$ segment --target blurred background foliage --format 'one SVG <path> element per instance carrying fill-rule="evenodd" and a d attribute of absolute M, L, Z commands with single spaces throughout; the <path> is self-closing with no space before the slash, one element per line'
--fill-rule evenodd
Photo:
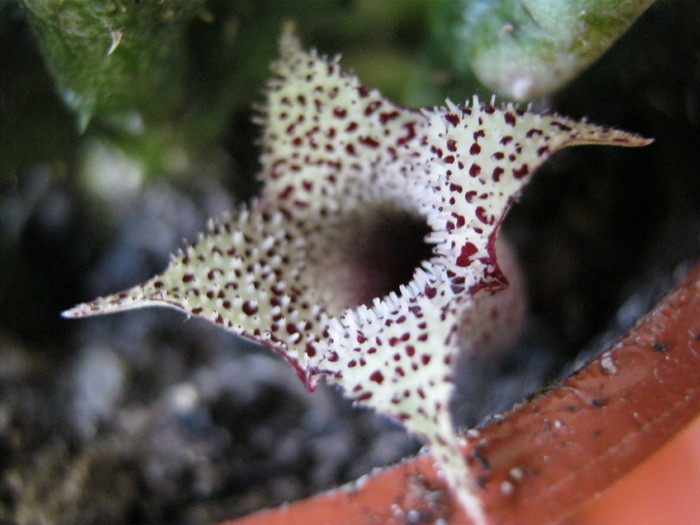
<path fill-rule="evenodd" d="M 470 0 L 306 0 L 302 2 L 271 0 L 152 1 L 2 0 L 0 35 L 11 52 L 4 57 L 3 113 L 0 172 L 4 178 L 21 168 L 42 161 L 62 163 L 65 171 L 82 173 L 86 178 L 98 177 L 92 158 L 111 154 L 127 175 L 123 186 L 135 185 L 142 176 L 189 174 L 214 148 L 226 146 L 226 135 L 238 115 L 248 112 L 268 77 L 268 64 L 275 57 L 278 33 L 284 21 L 293 20 L 300 26 L 305 43 L 329 53 L 343 53 L 346 64 L 393 100 L 411 106 L 430 106 L 442 103 L 447 94 L 461 101 L 480 90 L 474 72 L 493 90 L 508 97 L 530 99 L 549 95 L 602 53 L 648 6 L 652 0 L 614 2 L 599 0 L 554 3 Z M 88 188 L 105 192 L 109 181 L 87 181 Z"/>
<path fill-rule="evenodd" d="M 252 102 L 260 102 L 283 22 L 296 20 L 305 41 L 329 54 L 342 52 L 359 73 L 372 70 L 376 85 L 398 99 L 409 102 L 418 80 L 428 32 L 426 1 L 352 2 L 336 0 L 312 0 L 301 2 L 231 0 L 168 2 L 27 0 L 22 7 L 14 0 L 1 0 L 2 24 L 0 34 L 9 50 L 2 65 L 4 107 L 0 156 L 3 178 L 42 161 L 62 164 L 65 172 L 84 172 L 91 156 L 112 153 L 142 176 L 191 174 L 205 157 L 216 157 L 234 141 L 229 135 L 239 119 L 249 119 Z M 372 34 L 371 40 L 360 36 Z"/>
<path fill-rule="evenodd" d="M 505 225 L 521 256 L 530 294 L 529 325 L 519 347 L 476 377 L 464 376 L 455 409 L 459 421 L 472 426 L 574 367 L 632 324 L 700 253 L 700 4 L 695 0 L 630 1 L 582 0 L 568 2 L 453 0 L 0 0 L 0 522 L 210 523 L 334 486 L 416 450 L 417 445 L 392 423 L 352 409 L 334 390 L 305 394 L 292 370 L 273 356 L 194 320 L 185 324 L 174 311 L 141 312 L 75 322 L 60 319 L 59 312 L 78 302 L 135 284 L 162 270 L 183 239 L 194 240 L 209 216 L 221 216 L 258 191 L 258 130 L 251 120 L 261 102 L 283 22 L 295 20 L 304 45 L 329 55 L 342 54 L 343 68 L 355 71 L 364 84 L 407 106 L 441 106 L 446 96 L 459 103 L 477 95 L 529 99 L 536 109 L 548 109 L 655 137 L 655 144 L 645 149 L 579 148 L 556 155 L 534 179 Z"/>

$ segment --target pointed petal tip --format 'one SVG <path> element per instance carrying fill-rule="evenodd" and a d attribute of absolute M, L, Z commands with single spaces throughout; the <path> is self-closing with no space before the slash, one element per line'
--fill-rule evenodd
<path fill-rule="evenodd" d="M 67 319 L 75 319 L 108 313 L 115 310 L 108 310 L 102 307 L 99 299 L 94 301 L 79 304 L 60 313 L 61 317 Z"/>
<path fill-rule="evenodd" d="M 640 135 L 632 134 L 633 143 L 629 144 L 630 146 L 637 147 L 644 147 L 650 145 L 655 142 L 655 139 L 646 137 Z"/>
<path fill-rule="evenodd" d="M 78 311 L 81 305 L 79 305 L 59 313 L 61 317 L 66 319 L 70 319 L 78 317 L 79 315 Z"/>
<path fill-rule="evenodd" d="M 100 297 L 91 301 L 79 304 L 61 313 L 62 318 L 73 319 L 113 313 L 149 306 L 171 306 L 175 307 L 179 306 L 165 298 L 146 293 L 143 286 L 137 286 L 137 287 L 104 297 Z"/>
<path fill-rule="evenodd" d="M 626 132 L 619 132 L 612 135 L 611 139 L 601 141 L 603 145 L 608 145 L 624 147 L 646 147 L 654 142 L 654 138 L 647 138 L 634 133 Z M 597 142 L 593 142 L 593 144 L 598 144 Z"/>
<path fill-rule="evenodd" d="M 105 298 L 101 298 L 88 302 L 79 304 L 62 312 L 61 317 L 68 319 L 75 319 L 110 313 L 125 309 L 125 307 L 115 302 L 116 296 L 112 296 Z"/>
<path fill-rule="evenodd" d="M 564 141 L 564 145 L 606 145 L 624 147 L 644 147 L 654 142 L 654 139 L 645 137 L 636 133 L 615 128 L 595 124 L 584 118 L 577 122 L 567 118 L 563 118 L 556 114 L 550 117 L 550 124 L 562 132 L 570 134 L 569 138 Z"/>
<path fill-rule="evenodd" d="M 610 145 L 624 147 L 643 147 L 649 145 L 654 142 L 654 139 L 645 137 L 633 132 L 626 131 L 613 128 L 602 128 L 599 132 L 600 135 L 599 140 L 592 138 L 591 143 L 596 144 Z M 586 137 L 582 137 L 582 138 L 585 143 Z M 582 124 L 591 125 L 585 122 Z"/>

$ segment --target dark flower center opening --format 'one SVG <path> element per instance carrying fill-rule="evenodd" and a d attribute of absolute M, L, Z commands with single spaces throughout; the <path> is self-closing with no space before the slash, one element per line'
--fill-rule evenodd
<path fill-rule="evenodd" d="M 343 218 L 338 228 L 334 228 L 329 253 L 319 253 L 320 269 L 318 279 L 337 308 L 354 308 L 362 304 L 370 306 L 376 297 L 383 297 L 394 291 L 398 293 L 400 285 L 408 283 L 421 262 L 432 257 L 432 246 L 424 241 L 431 230 L 422 216 L 384 204 L 361 212 L 355 212 Z"/>

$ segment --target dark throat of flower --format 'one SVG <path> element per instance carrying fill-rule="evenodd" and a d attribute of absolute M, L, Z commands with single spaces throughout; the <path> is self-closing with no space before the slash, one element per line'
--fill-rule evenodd
<path fill-rule="evenodd" d="M 432 246 L 425 241 L 430 229 L 424 218 L 417 214 L 388 205 L 377 205 L 370 210 L 350 213 L 342 217 L 325 244 L 317 253 L 319 271 L 317 285 L 323 295 L 333 295 L 331 302 L 337 309 L 354 308 L 362 305 L 371 306 L 374 299 L 383 297 L 393 292 L 399 293 L 400 286 L 410 282 L 421 263 L 433 257 Z M 340 289 L 342 292 L 342 304 L 338 303 Z"/>

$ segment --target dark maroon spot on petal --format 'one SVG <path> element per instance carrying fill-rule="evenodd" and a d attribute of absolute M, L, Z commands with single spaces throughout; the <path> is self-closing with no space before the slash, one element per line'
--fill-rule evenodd
<path fill-rule="evenodd" d="M 221 275 L 223 274 L 223 270 L 216 268 L 211 270 L 207 273 L 207 278 L 210 282 L 211 281 L 215 280 L 217 275 Z"/>
<path fill-rule="evenodd" d="M 481 170 L 481 166 L 475 163 L 474 163 L 469 167 L 469 172 L 470 176 L 475 177 L 476 177 L 480 174 Z"/>
<path fill-rule="evenodd" d="M 478 252 L 478 248 L 470 242 L 466 242 L 462 248 L 459 256 L 456 261 L 458 266 L 463 267 L 467 267 L 473 262 L 471 258 L 474 254 Z"/>
<path fill-rule="evenodd" d="M 382 105 L 382 101 L 376 100 L 368 104 L 368 105 L 365 109 L 364 113 L 367 117 L 371 115 Z"/>
<path fill-rule="evenodd" d="M 370 147 L 375 148 L 379 146 L 379 142 L 371 137 L 362 137 L 358 140 L 366 146 Z"/>
<path fill-rule="evenodd" d="M 504 116 L 504 119 L 507 125 L 515 126 L 516 120 L 515 115 L 509 112 L 506 112 Z"/>
<path fill-rule="evenodd" d="M 415 127 L 415 123 L 410 122 L 403 125 L 403 127 L 406 131 L 406 135 L 398 140 L 397 143 L 399 145 L 403 145 L 410 141 L 416 136 Z"/>
<path fill-rule="evenodd" d="M 456 127 L 460 122 L 460 119 L 458 115 L 454 114 L 447 114 L 445 117 L 446 120 Z"/>
<path fill-rule="evenodd" d="M 258 305 L 253 301 L 245 301 L 242 306 L 242 310 L 246 315 L 251 316 L 257 313 L 258 311 Z"/>
<path fill-rule="evenodd" d="M 384 380 L 384 377 L 382 373 L 378 370 L 371 374 L 369 378 L 370 380 L 379 384 L 382 384 Z"/>
<path fill-rule="evenodd" d="M 456 152 L 457 151 L 457 147 L 456 142 L 454 139 L 450 139 L 448 140 L 447 141 L 447 149 L 452 152 Z"/>
<path fill-rule="evenodd" d="M 478 143 L 473 143 L 470 148 L 469 153 L 472 155 L 476 155 L 480 153 L 481 152 L 481 148 Z"/>
<path fill-rule="evenodd" d="M 481 206 L 479 206 L 476 210 L 476 215 L 479 220 L 483 223 L 486 224 L 490 224 L 493 222 L 491 218 L 487 215 L 485 208 Z"/>
<path fill-rule="evenodd" d="M 291 185 L 289 185 L 279 194 L 280 199 L 286 199 L 293 193 L 295 188 Z"/>
<path fill-rule="evenodd" d="M 381 124 L 385 124 L 392 120 L 393 120 L 399 117 L 400 113 L 397 111 L 392 111 L 394 112 L 382 113 L 380 115 L 380 122 Z"/>
<path fill-rule="evenodd" d="M 516 179 L 521 179 L 523 178 L 529 174 L 529 168 L 527 164 L 523 164 L 520 168 L 517 168 L 513 169 L 513 174 Z"/>
<path fill-rule="evenodd" d="M 551 124 L 561 130 L 567 132 L 571 131 L 572 129 L 571 127 L 557 121 L 551 121 Z"/>
<path fill-rule="evenodd" d="M 494 182 L 499 182 L 500 178 L 504 171 L 504 169 L 500 167 L 496 167 L 493 171 L 492 176 Z"/>

